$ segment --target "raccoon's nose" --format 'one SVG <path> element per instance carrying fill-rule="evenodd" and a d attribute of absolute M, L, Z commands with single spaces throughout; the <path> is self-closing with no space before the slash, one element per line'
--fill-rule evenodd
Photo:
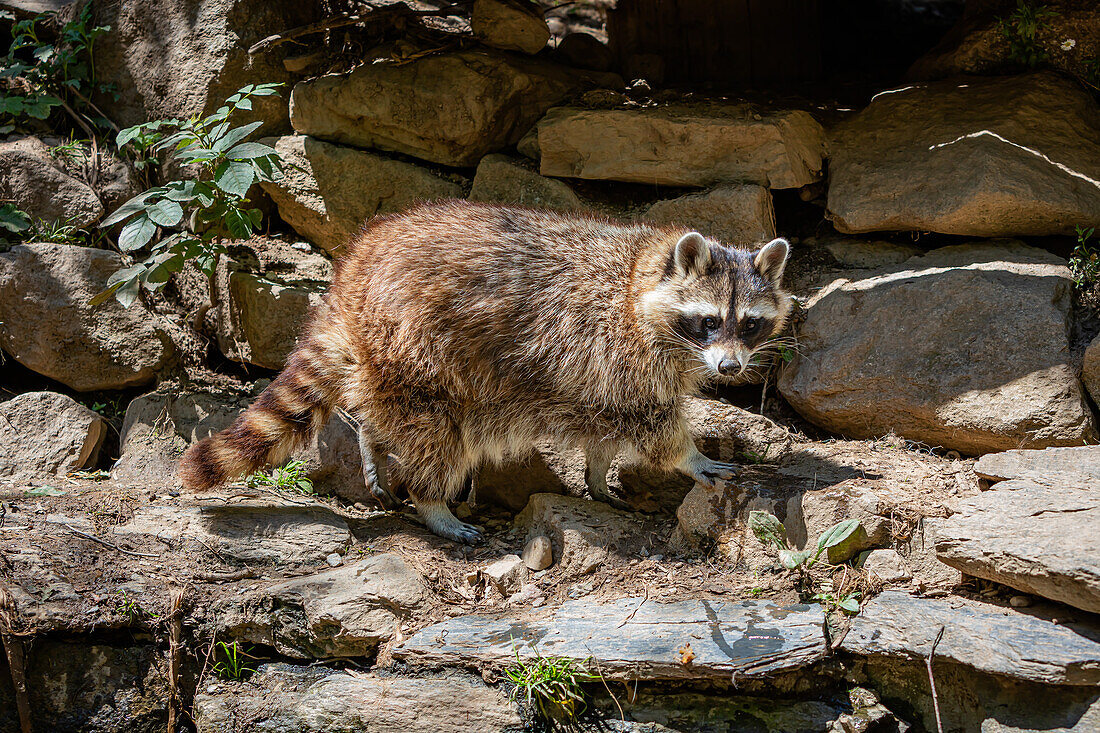
<path fill-rule="evenodd" d="M 718 369 L 719 373 L 726 376 L 734 374 L 740 371 L 740 364 L 736 359 L 724 358 L 719 362 Z"/>

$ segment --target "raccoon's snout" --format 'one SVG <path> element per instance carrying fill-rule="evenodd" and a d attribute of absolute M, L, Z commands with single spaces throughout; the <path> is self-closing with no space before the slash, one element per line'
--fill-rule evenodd
<path fill-rule="evenodd" d="M 743 366 L 735 359 L 727 358 L 721 360 L 718 365 L 717 371 L 724 376 L 730 376 L 742 370 Z"/>

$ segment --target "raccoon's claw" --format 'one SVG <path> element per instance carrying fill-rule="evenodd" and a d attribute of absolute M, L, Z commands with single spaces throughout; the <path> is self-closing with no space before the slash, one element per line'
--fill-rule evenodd
<path fill-rule="evenodd" d="M 591 492 L 594 500 L 605 503 L 616 509 L 624 511 L 634 511 L 633 507 L 625 501 L 616 497 L 609 493 L 603 493 Z"/>
<path fill-rule="evenodd" d="M 454 524 L 450 524 L 444 527 L 437 528 L 432 528 L 433 532 L 442 537 L 466 544 L 479 544 L 484 538 L 480 529 L 475 526 L 456 520 Z"/>
<path fill-rule="evenodd" d="M 705 463 L 701 463 L 692 473 L 692 477 L 698 482 L 712 488 L 717 488 L 720 483 L 734 479 L 740 474 L 740 467 L 734 464 L 707 460 Z"/>
<path fill-rule="evenodd" d="M 402 502 L 391 492 L 379 486 L 370 487 L 371 494 L 384 510 L 389 511 L 394 511 L 398 509 L 402 506 Z"/>

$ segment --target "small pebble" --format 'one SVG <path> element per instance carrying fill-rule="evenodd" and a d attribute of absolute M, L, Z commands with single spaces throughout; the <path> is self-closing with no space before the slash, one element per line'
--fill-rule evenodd
<path fill-rule="evenodd" d="M 1030 606 L 1032 602 L 1028 596 L 1020 595 L 1015 595 L 1010 598 L 1009 601 L 1010 606 L 1017 608 L 1021 608 Z"/>
<path fill-rule="evenodd" d="M 344 561 L 340 554 L 336 553 L 332 553 L 327 556 L 325 560 L 328 565 L 332 567 L 336 567 L 340 565 Z"/>
<path fill-rule="evenodd" d="M 546 537 L 541 534 L 532 538 L 527 543 L 522 553 L 522 559 L 527 568 L 533 571 L 542 571 L 549 567 L 553 563 L 552 546 L 551 541 Z"/>
<path fill-rule="evenodd" d="M 467 502 L 462 502 L 455 508 L 455 516 L 460 519 L 465 520 L 472 516 L 472 510 Z"/>

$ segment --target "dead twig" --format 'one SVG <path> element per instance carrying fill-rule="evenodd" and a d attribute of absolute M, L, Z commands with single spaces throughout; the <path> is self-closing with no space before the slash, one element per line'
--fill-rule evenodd
<path fill-rule="evenodd" d="M 201 582 L 227 582 L 258 577 L 252 568 L 245 568 L 240 570 L 227 572 L 215 572 L 197 573 L 192 576 L 194 580 Z"/>
<path fill-rule="evenodd" d="M 149 558 L 157 558 L 161 555 L 153 553 L 143 553 L 129 550 L 118 546 L 114 544 L 90 534 L 74 528 L 70 526 L 69 531 L 76 535 L 131 556 Z"/>
<path fill-rule="evenodd" d="M 636 614 L 648 599 L 648 587 L 644 587 L 644 596 L 641 602 L 634 609 L 616 628 L 620 628 L 629 622 Z"/>
<path fill-rule="evenodd" d="M 941 626 L 939 631 L 932 645 L 926 660 L 926 665 L 931 691 L 938 733 L 943 733 L 939 703 L 932 670 L 932 662 L 935 651 L 943 636 L 945 631 L 945 626 Z"/>
<path fill-rule="evenodd" d="M 6 656 L 16 698 L 16 705 L 21 727 L 21 733 L 33 733 L 29 697 L 26 684 L 24 648 L 22 640 L 13 634 L 9 615 L 15 612 L 15 603 L 6 586 L 0 582 L 0 639 Z"/>
<path fill-rule="evenodd" d="M 183 587 L 175 591 L 172 596 L 168 614 L 169 628 L 169 692 L 167 733 L 175 733 L 180 705 L 179 682 L 179 675 L 181 663 L 183 606 L 184 595 L 187 588 Z"/>

